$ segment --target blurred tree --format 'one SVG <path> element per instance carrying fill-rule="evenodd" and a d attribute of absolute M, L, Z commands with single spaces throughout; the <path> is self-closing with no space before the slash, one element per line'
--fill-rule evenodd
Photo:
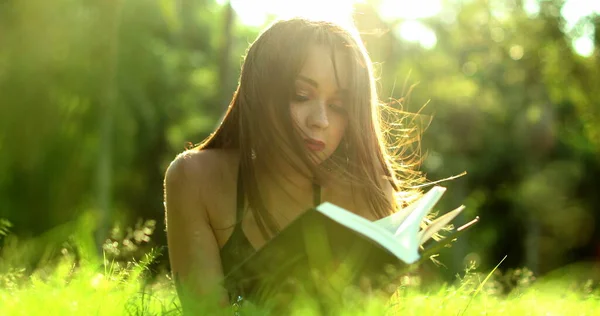
<path fill-rule="evenodd" d="M 599 176 L 597 133 L 599 120 L 598 49 L 593 56 L 585 58 L 573 53 L 568 34 L 564 34 L 564 22 L 559 14 L 562 1 L 543 1 L 538 16 L 527 15 L 519 1 L 446 1 L 439 16 L 421 21 L 435 32 L 438 41 L 433 49 L 427 49 L 399 38 L 399 29 L 406 20 L 372 22 L 366 29 L 381 28 L 378 24 L 385 23 L 388 33 L 376 39 L 368 37 L 369 50 L 382 64 L 382 96 L 402 97 L 404 91 L 398 83 L 410 75 L 410 81 L 421 82 L 405 106 L 414 110 L 431 100 L 424 113 L 434 113 L 433 122 L 424 136 L 423 147 L 428 151 L 423 167 L 433 181 L 467 170 L 469 174 L 464 178 L 447 183 L 453 194 L 443 200 L 442 210 L 467 202 L 467 218 L 479 213 L 483 222 L 441 259 L 453 272 L 467 264 L 463 260 L 478 258 L 485 268 L 493 267 L 506 253 L 508 258 L 504 265 L 511 267 L 528 266 L 536 272 L 542 273 L 575 260 L 593 256 L 598 233 L 593 225 L 599 221 L 593 206 L 600 202 L 596 196 L 598 185 L 588 180 Z M 578 253 L 577 257 L 569 256 L 574 250 Z M 367 17 L 361 16 L 359 21 L 367 21 Z"/>
<path fill-rule="evenodd" d="M 14 233 L 23 237 L 37 235 L 53 227 L 75 220 L 83 211 L 90 210 L 98 214 L 99 225 L 98 243 L 107 237 L 110 225 L 133 226 L 139 217 L 156 219 L 157 227 L 153 244 L 165 245 L 162 197 L 162 178 L 168 162 L 190 142 L 197 142 L 209 133 L 227 104 L 225 94 L 234 92 L 235 82 L 226 83 L 236 76 L 238 70 L 230 67 L 234 55 L 240 56 L 243 51 L 230 44 L 235 38 L 222 41 L 221 37 L 228 38 L 233 26 L 232 10 L 210 1 L 79 1 L 61 0 L 51 4 L 44 1 L 3 1 L 0 16 L 0 100 L 2 107 L 0 118 L 0 147 L 4 153 L 0 159 L 0 218 L 6 218 L 14 224 Z"/>

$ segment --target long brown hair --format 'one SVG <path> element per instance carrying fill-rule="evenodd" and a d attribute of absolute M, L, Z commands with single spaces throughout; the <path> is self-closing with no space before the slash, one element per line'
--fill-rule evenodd
<path fill-rule="evenodd" d="M 248 49 L 242 68 L 238 86 L 224 118 L 218 128 L 195 149 L 199 150 L 217 148 L 238 150 L 240 155 L 240 171 L 249 208 L 253 214 L 258 226 L 265 237 L 279 230 L 272 215 L 266 208 L 261 198 L 256 175 L 269 165 L 267 157 L 283 157 L 297 170 L 303 171 L 317 182 L 321 181 L 326 173 L 334 169 L 342 173 L 355 189 L 366 198 L 375 217 L 387 216 L 408 199 L 406 193 L 418 191 L 409 190 L 411 179 L 415 179 L 414 160 L 399 156 L 386 146 L 392 139 L 385 136 L 385 132 L 394 129 L 384 127 L 382 108 L 388 108 L 379 104 L 371 61 L 356 29 L 342 27 L 333 23 L 296 18 L 276 22 L 266 29 Z M 331 48 L 331 59 L 342 58 L 348 70 L 349 95 L 346 104 L 348 123 L 342 143 L 331 157 L 321 165 L 315 165 L 301 144 L 302 139 L 295 128 L 288 104 L 295 90 L 294 83 L 304 63 L 309 46 L 316 44 Z M 398 194 L 399 202 L 390 202 L 383 191 L 382 178 L 389 182 Z M 395 149 L 403 147 L 397 141 L 404 138 L 393 137 Z"/>

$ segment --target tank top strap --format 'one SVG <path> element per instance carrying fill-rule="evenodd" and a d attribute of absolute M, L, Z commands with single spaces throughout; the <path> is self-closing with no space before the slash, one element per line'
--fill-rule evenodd
<path fill-rule="evenodd" d="M 315 183 L 313 183 L 313 201 L 314 207 L 316 207 L 321 204 L 321 187 L 319 184 Z"/>
<path fill-rule="evenodd" d="M 237 181 L 236 204 L 236 218 L 234 231 L 241 229 L 242 222 L 245 203 L 245 198 L 244 185 L 241 170 L 241 163 L 238 167 Z"/>

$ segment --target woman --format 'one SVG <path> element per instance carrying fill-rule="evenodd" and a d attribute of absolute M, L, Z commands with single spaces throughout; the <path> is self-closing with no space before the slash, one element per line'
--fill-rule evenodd
<path fill-rule="evenodd" d="M 172 271 L 177 283 L 185 285 L 186 290 L 179 290 L 179 294 L 205 295 L 217 288 L 224 299 L 236 299 L 241 290 L 235 283 L 220 286 L 224 275 L 307 209 L 321 202 L 328 201 L 373 221 L 393 212 L 414 193 L 407 190 L 409 179 L 419 175 L 410 171 L 411 163 L 403 161 L 401 170 L 394 167 L 397 159 L 386 149 L 371 62 L 355 29 L 348 30 L 332 23 L 292 19 L 276 22 L 264 31 L 250 47 L 243 63 L 239 84 L 224 118 L 217 130 L 198 146 L 179 155 L 168 168 L 165 180 L 165 191 L 168 245 Z"/>

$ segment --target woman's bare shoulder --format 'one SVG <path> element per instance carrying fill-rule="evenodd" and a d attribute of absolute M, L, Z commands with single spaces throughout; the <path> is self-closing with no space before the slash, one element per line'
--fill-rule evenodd
<path fill-rule="evenodd" d="M 235 205 L 230 205 L 232 200 L 230 197 L 235 194 L 237 174 L 237 156 L 235 151 L 218 149 L 200 150 L 193 149 L 181 153 L 172 161 L 167 170 L 164 182 L 164 195 L 167 214 L 186 217 L 189 221 L 202 220 L 214 227 L 223 227 L 231 221 L 230 217 L 234 216 Z"/>
<path fill-rule="evenodd" d="M 230 173 L 232 168 L 237 164 L 237 157 L 236 152 L 232 150 L 216 149 L 210 149 L 202 150 L 192 149 L 181 153 L 170 163 L 165 176 L 165 183 L 192 185 L 196 187 L 209 183 L 213 185 L 226 179 L 226 175 Z"/>

